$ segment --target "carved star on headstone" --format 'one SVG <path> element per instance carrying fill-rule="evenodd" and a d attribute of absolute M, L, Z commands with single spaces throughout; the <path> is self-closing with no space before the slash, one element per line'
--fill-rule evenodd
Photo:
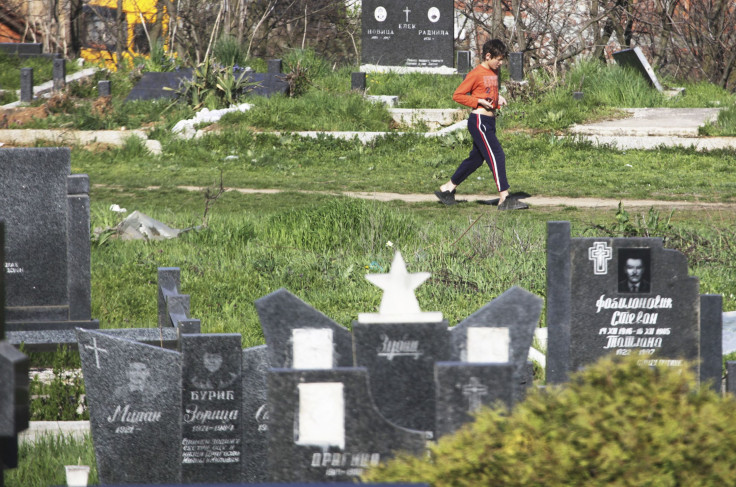
<path fill-rule="evenodd" d="M 442 312 L 422 312 L 420 308 L 414 292 L 416 288 L 429 278 L 431 274 L 427 272 L 408 273 L 406 268 L 405 261 L 398 250 L 394 257 L 389 274 L 369 274 L 365 276 L 369 281 L 379 287 L 384 291 L 378 313 L 360 313 L 358 321 L 362 323 L 402 323 L 433 322 L 442 321 Z"/>

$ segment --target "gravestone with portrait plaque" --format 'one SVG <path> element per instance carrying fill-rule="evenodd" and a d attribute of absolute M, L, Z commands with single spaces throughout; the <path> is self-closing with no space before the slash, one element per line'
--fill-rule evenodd
<path fill-rule="evenodd" d="M 679 251 L 664 248 L 660 238 L 571 238 L 569 222 L 548 222 L 547 305 L 547 323 L 549 330 L 547 362 L 547 379 L 553 383 L 566 381 L 569 373 L 580 369 L 607 354 L 634 355 L 640 358 L 642 364 L 677 366 L 689 360 L 698 368 L 701 357 L 701 339 L 717 332 L 708 319 L 702 322 L 698 278 L 689 275 L 686 257 Z M 720 316 L 709 308 L 707 316 Z M 709 356 L 703 360 L 714 361 L 715 357 Z"/>
<path fill-rule="evenodd" d="M 104 484 L 153 483 L 177 483 L 181 481 L 181 378 L 180 353 L 126 339 L 112 337 L 97 331 L 77 329 L 78 344 L 90 413 L 90 424 L 100 482 Z"/>
<path fill-rule="evenodd" d="M 237 334 L 199 334 L 195 335 L 182 335 L 180 342 L 182 361 L 182 479 L 184 483 L 206 482 L 215 479 L 223 483 L 239 482 L 242 469 L 243 447 L 241 410 L 243 393 L 241 336 Z"/>
<path fill-rule="evenodd" d="M 394 0 L 363 0 L 362 5 L 362 41 L 361 64 L 367 65 L 392 66 L 414 68 L 434 68 L 445 67 L 454 68 L 454 9 L 453 2 L 448 0 L 408 0 L 401 2 Z"/>

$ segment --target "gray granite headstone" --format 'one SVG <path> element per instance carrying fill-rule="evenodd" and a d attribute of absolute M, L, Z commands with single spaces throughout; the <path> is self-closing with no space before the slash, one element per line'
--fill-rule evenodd
<path fill-rule="evenodd" d="M 269 368 L 267 346 L 263 345 L 246 349 L 242 351 L 243 369 L 243 404 L 242 408 L 243 424 L 243 450 L 247 452 L 242 460 L 243 472 L 242 480 L 251 483 L 268 481 L 267 464 L 268 432 L 268 422 L 269 416 L 267 386 L 267 376 Z"/>
<path fill-rule="evenodd" d="M 178 483 L 181 479 L 181 417 L 182 399 L 180 383 L 181 372 L 180 355 L 176 352 L 124 339 L 114 338 L 96 331 L 77 329 L 78 344 L 90 413 L 90 424 L 100 482 L 104 484 L 123 483 Z"/>
<path fill-rule="evenodd" d="M 349 331 L 286 290 L 280 289 L 255 301 L 255 304 L 268 348 L 270 366 L 277 368 L 316 368 L 349 367 L 353 365 L 352 339 Z"/>
<path fill-rule="evenodd" d="M 271 482 L 335 482 L 356 480 L 365 469 L 391 457 L 394 452 L 401 451 L 417 454 L 425 450 L 425 433 L 401 428 L 387 421 L 375 408 L 368 387 L 368 371 L 363 368 L 337 368 L 328 370 L 272 369 L 269 375 L 269 476 Z"/>
<path fill-rule="evenodd" d="M 111 81 L 109 80 L 103 80 L 99 81 L 97 86 L 98 90 L 98 96 L 100 97 L 104 97 L 111 96 Z"/>
<path fill-rule="evenodd" d="M 232 483 L 240 480 L 243 456 L 243 420 L 242 416 L 243 390 L 241 336 L 237 334 L 199 334 L 195 335 L 183 335 L 180 342 L 182 358 L 182 477 L 184 483 L 206 482 L 215 479 L 219 482 Z"/>
<path fill-rule="evenodd" d="M 635 355 L 645 364 L 678 365 L 687 360 L 697 363 L 700 358 L 700 300 L 698 278 L 688 276 L 687 259 L 678 251 L 664 248 L 660 238 L 570 238 L 568 222 L 548 222 L 547 308 L 549 333 L 547 378 L 551 383 L 564 381 L 569 373 L 580 369 L 607 354 Z"/>
<path fill-rule="evenodd" d="M 34 85 L 33 68 L 20 68 L 20 101 L 23 103 L 29 103 L 33 100 L 34 92 Z"/>
<path fill-rule="evenodd" d="M 353 323 L 354 344 L 356 365 L 367 369 L 370 377 L 370 389 L 377 408 L 385 418 L 397 425 L 416 430 L 422 430 L 431 435 L 435 428 L 435 395 L 434 372 L 435 362 L 450 360 L 448 323 L 444 321 L 428 323 Z"/>
<path fill-rule="evenodd" d="M 510 363 L 502 363 L 494 364 L 482 363 L 438 362 L 435 369 L 437 406 L 436 433 L 437 438 L 452 433 L 464 424 L 473 420 L 473 414 L 479 411 L 483 406 L 493 407 L 500 404 L 507 408 L 511 408 L 514 400 L 514 366 Z"/>
<path fill-rule="evenodd" d="M 362 40 L 361 63 L 371 65 L 433 68 L 454 66 L 454 11 L 453 2 L 449 0 L 409 0 L 401 2 L 394 0 L 364 0 L 362 4 Z"/>
<path fill-rule="evenodd" d="M 66 59 L 55 59 L 51 62 L 53 62 L 52 73 L 53 83 L 53 87 L 55 91 L 59 91 L 64 89 L 66 85 Z"/>
<path fill-rule="evenodd" d="M 535 330 L 538 326 L 543 304 L 543 299 L 515 285 L 451 329 L 452 359 L 456 361 L 474 363 L 511 363 L 513 367 L 513 396 L 516 401 L 523 399 L 525 390 L 528 386 L 527 361 Z"/>
<path fill-rule="evenodd" d="M 523 60 L 524 56 L 523 52 L 512 52 L 508 54 L 509 64 L 509 70 L 510 80 L 519 82 L 524 80 L 524 71 Z"/>
<path fill-rule="evenodd" d="M 98 320 L 91 320 L 89 221 L 89 182 L 86 175 L 71 175 L 70 152 L 68 148 L 19 148 L 0 150 L 0 218 L 8 222 L 4 267 L 6 281 L 5 298 L 6 327 L 9 331 L 48 330 L 72 330 L 76 327 L 99 328 Z"/>
<path fill-rule="evenodd" d="M 631 68 L 639 73 L 654 87 L 659 91 L 663 91 L 663 88 L 658 80 L 654 71 L 638 45 L 632 49 L 626 49 L 619 51 L 613 53 L 613 58 L 619 65 Z"/>

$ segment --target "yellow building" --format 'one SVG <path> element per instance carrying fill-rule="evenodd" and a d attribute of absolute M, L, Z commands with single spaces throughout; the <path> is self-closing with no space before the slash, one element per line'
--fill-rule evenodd
<path fill-rule="evenodd" d="M 83 7 L 84 22 L 81 55 L 85 60 L 95 62 L 104 62 L 108 68 L 115 69 L 117 65 L 117 46 L 118 32 L 122 32 L 124 37 L 121 49 L 123 58 L 129 61 L 135 56 L 149 55 L 151 44 L 157 40 L 165 42 L 168 23 L 168 16 L 164 7 L 158 5 L 158 0 L 122 0 L 122 10 L 123 14 L 122 27 L 117 19 L 118 0 L 92 0 Z"/>

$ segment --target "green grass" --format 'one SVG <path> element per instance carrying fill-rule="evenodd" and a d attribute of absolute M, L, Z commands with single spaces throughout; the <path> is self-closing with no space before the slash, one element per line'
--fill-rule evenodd
<path fill-rule="evenodd" d="M 91 466 L 89 481 L 89 485 L 96 485 L 98 481 L 94 452 L 91 438 L 87 435 L 82 441 L 67 435 L 42 435 L 36 439 L 35 443 L 26 442 L 21 444 L 19 450 L 19 464 L 17 469 L 5 470 L 5 487 L 47 487 L 53 485 L 66 485 L 65 470 L 64 465 L 84 465 Z"/>

